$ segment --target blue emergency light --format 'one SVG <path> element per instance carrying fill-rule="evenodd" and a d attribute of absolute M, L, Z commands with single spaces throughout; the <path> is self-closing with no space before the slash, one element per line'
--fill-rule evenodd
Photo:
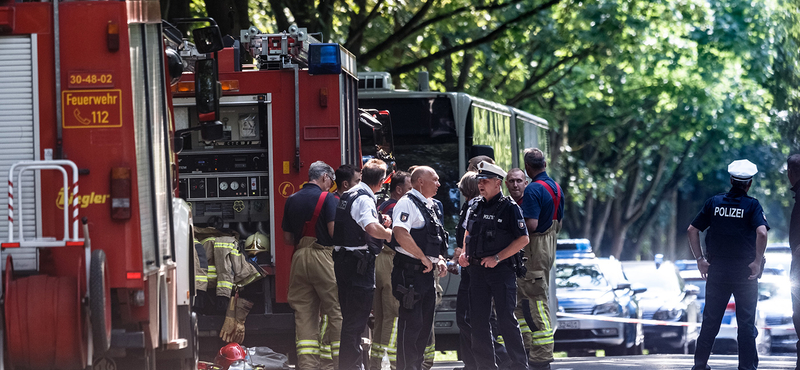
<path fill-rule="evenodd" d="M 341 74 L 341 63 L 340 46 L 336 43 L 311 43 L 308 51 L 309 61 L 308 70 L 309 74 Z"/>

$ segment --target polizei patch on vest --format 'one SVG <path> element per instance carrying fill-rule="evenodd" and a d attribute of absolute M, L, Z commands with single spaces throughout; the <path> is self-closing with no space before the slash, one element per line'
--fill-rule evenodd
<path fill-rule="evenodd" d="M 400 221 L 402 222 L 406 222 L 408 220 L 409 214 L 404 212 L 402 214 L 401 212 Z"/>
<path fill-rule="evenodd" d="M 714 207 L 714 216 L 717 216 L 733 218 L 744 218 L 744 209 L 739 208 L 721 207 Z"/>

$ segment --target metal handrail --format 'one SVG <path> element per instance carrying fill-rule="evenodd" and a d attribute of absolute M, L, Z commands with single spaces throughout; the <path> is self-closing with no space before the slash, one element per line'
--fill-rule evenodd
<path fill-rule="evenodd" d="M 21 161 L 13 164 L 9 170 L 8 211 L 8 222 L 9 227 L 8 242 L 15 242 L 13 229 L 14 219 L 14 172 L 19 167 L 18 179 L 17 183 L 21 183 L 23 172 L 30 170 L 58 170 L 62 173 L 63 179 L 63 193 L 64 233 L 64 240 L 78 240 L 78 213 L 79 207 L 78 190 L 78 170 L 77 166 L 74 162 L 67 160 L 33 160 L 29 161 Z M 70 233 L 69 222 L 69 213 L 68 176 L 64 166 L 69 166 L 72 170 L 72 233 Z M 20 187 L 19 192 L 19 222 L 18 226 L 20 242 L 24 241 L 23 225 L 22 190 Z"/>

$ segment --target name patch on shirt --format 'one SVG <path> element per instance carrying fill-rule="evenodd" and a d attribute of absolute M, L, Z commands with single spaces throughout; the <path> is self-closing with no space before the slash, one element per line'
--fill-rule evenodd
<path fill-rule="evenodd" d="M 720 207 L 715 207 L 714 212 L 714 216 L 717 216 L 733 218 L 744 218 L 744 210 L 740 208 Z"/>

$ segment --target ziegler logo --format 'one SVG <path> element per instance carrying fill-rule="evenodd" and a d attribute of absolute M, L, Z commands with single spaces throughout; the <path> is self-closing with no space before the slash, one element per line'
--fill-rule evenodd
<path fill-rule="evenodd" d="M 96 194 L 94 191 L 89 194 L 78 194 L 78 199 L 80 208 L 86 208 L 90 205 L 95 204 L 105 204 L 110 197 L 110 194 Z M 63 188 L 59 191 L 56 203 L 57 209 L 63 209 L 64 196 L 64 192 Z M 74 196 L 70 194 L 68 202 L 71 206 L 74 199 Z"/>

